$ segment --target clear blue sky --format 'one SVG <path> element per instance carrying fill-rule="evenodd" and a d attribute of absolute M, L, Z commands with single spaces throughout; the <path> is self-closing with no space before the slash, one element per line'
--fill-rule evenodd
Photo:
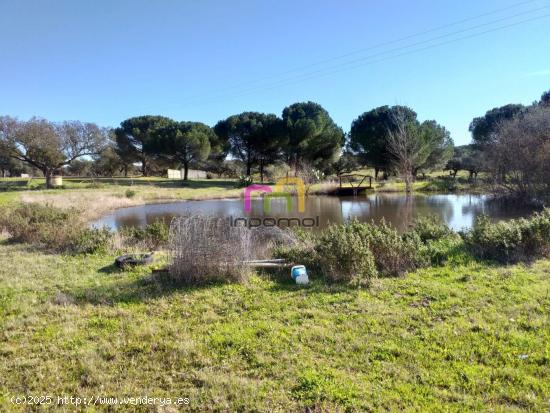
<path fill-rule="evenodd" d="M 421 119 L 435 119 L 449 129 L 458 145 L 471 140 L 467 128 L 472 118 L 493 107 L 509 103 L 529 104 L 550 88 L 550 0 L 544 0 L 468 0 L 304 1 L 120 0 L 114 1 L 34 0 L 0 0 L 0 115 L 12 115 L 25 119 L 35 115 L 58 121 L 76 119 L 113 127 L 128 117 L 145 114 L 161 114 L 180 120 L 197 120 L 212 125 L 218 120 L 242 111 L 251 110 L 281 114 L 282 109 L 293 102 L 311 100 L 322 104 L 345 131 L 360 113 L 383 104 L 406 104 L 416 110 Z M 399 39 L 442 26 L 446 27 L 403 40 Z M 547 15 L 501 30 L 494 29 Z M 450 26 L 452 22 L 483 16 Z"/>

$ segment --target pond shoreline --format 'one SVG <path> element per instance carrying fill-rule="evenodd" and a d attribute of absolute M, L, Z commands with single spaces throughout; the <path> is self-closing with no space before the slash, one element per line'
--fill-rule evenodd
<path fill-rule="evenodd" d="M 229 186 L 227 182 L 212 181 L 210 186 L 202 186 L 205 182 L 191 182 L 180 187 L 158 187 L 154 185 L 112 186 L 101 188 L 70 188 L 58 190 L 16 191 L 20 202 L 38 202 L 48 204 L 62 208 L 75 208 L 79 211 L 84 223 L 89 224 L 105 215 L 123 208 L 159 204 L 166 204 L 187 201 L 226 200 L 238 199 L 243 197 L 242 188 L 236 188 Z M 478 195 L 489 195 L 486 187 L 482 186 L 474 188 L 457 188 L 451 191 L 436 191 L 420 186 L 413 191 L 412 195 L 461 195 L 465 194 Z M 389 182 L 389 185 L 370 189 L 359 196 L 370 196 L 378 194 L 406 194 L 399 182 Z M 328 183 L 321 183 L 311 187 L 308 196 L 340 196 L 334 193 L 338 186 Z"/>
<path fill-rule="evenodd" d="M 495 221 L 526 216 L 532 212 L 532 208 L 522 208 L 495 202 L 487 195 L 456 193 L 452 194 L 416 193 L 408 197 L 403 193 L 373 193 L 355 196 L 308 195 L 305 200 L 305 211 L 299 212 L 293 202 L 290 208 L 284 198 L 274 199 L 266 211 L 262 197 L 252 197 L 251 211 L 246 211 L 241 197 L 221 197 L 205 199 L 171 199 L 166 202 L 158 199 L 152 202 L 122 206 L 87 222 L 94 227 L 106 226 L 114 231 L 122 227 L 131 227 L 142 228 L 158 220 L 169 223 L 173 217 L 200 214 L 206 214 L 222 218 L 229 217 L 246 220 L 247 219 L 262 220 L 267 217 L 274 218 L 277 223 L 280 217 L 285 222 L 313 218 L 317 223 L 316 227 L 323 228 L 332 223 L 344 223 L 348 220 L 355 218 L 362 222 L 387 222 L 403 232 L 418 218 L 425 216 L 436 216 L 456 231 L 471 227 L 476 217 L 486 214 Z"/>

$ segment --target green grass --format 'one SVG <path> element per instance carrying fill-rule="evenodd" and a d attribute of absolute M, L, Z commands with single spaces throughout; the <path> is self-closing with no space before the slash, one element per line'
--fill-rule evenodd
<path fill-rule="evenodd" d="M 14 192 L 0 192 L 0 207 L 6 206 L 12 204 L 16 202 L 18 198 L 18 194 Z"/>
<path fill-rule="evenodd" d="M 419 271 L 401 278 L 379 279 L 371 290 L 358 290 L 316 282 L 304 288 L 266 275 L 255 276 L 247 285 L 220 285 L 198 288 L 178 288 L 160 278 L 152 277 L 147 268 L 120 273 L 111 266 L 113 256 L 68 256 L 47 254 L 27 246 L 3 244 L 0 251 L 0 411 L 27 411 L 8 402 L 11 395 L 74 395 L 190 397 L 189 411 L 305 411 L 306 407 L 323 411 L 548 411 L 550 407 L 550 260 L 541 260 L 530 266 L 495 267 L 475 262 Z M 116 409 L 120 411 L 169 411 L 142 406 Z M 85 411 L 115 411 L 99 407 L 87 407 Z M 58 411 L 58 407 L 46 407 L 39 411 Z"/>

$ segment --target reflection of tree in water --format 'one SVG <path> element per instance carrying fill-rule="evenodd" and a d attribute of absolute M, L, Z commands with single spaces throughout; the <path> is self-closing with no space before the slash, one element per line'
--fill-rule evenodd
<path fill-rule="evenodd" d="M 495 220 L 516 218 L 524 216 L 533 211 L 533 209 L 524 205 L 496 198 L 489 197 L 485 198 L 471 196 L 469 203 L 462 206 L 462 211 L 463 215 L 470 215 L 474 218 L 484 214 Z"/>
<path fill-rule="evenodd" d="M 408 196 L 392 194 L 378 194 L 369 198 L 368 202 L 369 208 L 367 218 L 362 220 L 379 222 L 383 220 L 391 224 L 401 231 L 406 230 L 414 221 L 419 216 L 435 215 L 447 222 L 453 218 L 453 209 L 451 201 L 443 198 L 439 199 L 434 199 L 429 196 L 413 195 Z"/>
<path fill-rule="evenodd" d="M 421 196 L 422 200 L 422 204 L 426 205 L 425 210 L 419 211 L 424 216 L 436 216 L 442 220 L 443 222 L 448 223 L 452 221 L 454 217 L 455 210 L 454 205 L 456 201 L 446 195 L 442 196 L 436 196 Z"/>
<path fill-rule="evenodd" d="M 486 202 L 477 197 L 469 196 L 469 202 L 462 206 L 462 215 L 471 215 L 475 217 L 482 214 L 486 214 L 489 212 L 488 207 Z"/>
<path fill-rule="evenodd" d="M 252 200 L 252 214 L 244 213 L 243 203 L 242 199 L 228 200 L 188 201 L 170 204 L 157 204 L 134 207 L 118 210 L 99 221 L 99 226 L 108 225 L 115 228 L 126 227 L 142 227 L 160 218 L 164 219 L 168 222 L 175 216 L 203 213 L 214 216 L 227 217 L 263 218 L 267 216 L 276 218 L 283 217 L 319 217 L 320 228 L 324 228 L 330 223 L 342 223 L 351 218 L 356 218 L 363 222 L 373 222 L 378 223 L 384 220 L 401 231 L 405 231 L 418 216 L 435 215 L 457 230 L 472 225 L 473 218 L 484 213 L 495 219 L 511 218 L 525 215 L 531 211 L 518 205 L 491 200 L 483 196 L 475 195 L 413 195 L 409 197 L 402 194 L 374 194 L 367 196 L 347 197 L 325 196 L 311 196 L 306 198 L 306 209 L 304 213 L 298 213 L 295 201 L 291 212 L 287 211 L 286 199 L 272 199 L 271 210 L 266 213 L 263 208 L 263 199 Z"/>
<path fill-rule="evenodd" d="M 305 211 L 303 214 L 297 214 L 294 211 L 294 216 L 309 217 L 316 218 L 314 217 L 319 217 L 319 222 L 321 227 L 325 227 L 332 223 L 340 224 L 344 221 L 341 205 L 341 201 L 338 197 L 332 196 L 310 196 L 306 198 Z"/>

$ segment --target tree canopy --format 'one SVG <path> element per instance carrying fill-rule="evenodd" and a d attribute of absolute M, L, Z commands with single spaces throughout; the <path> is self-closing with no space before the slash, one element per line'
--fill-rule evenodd
<path fill-rule="evenodd" d="M 413 171 L 414 177 L 419 171 L 426 172 L 441 169 L 445 166 L 448 160 L 453 156 L 454 148 L 454 143 L 450 135 L 450 132 L 444 127 L 440 125 L 434 120 L 429 120 L 424 122 L 419 126 L 420 130 L 420 135 L 429 154 L 424 161 L 416 165 Z"/>
<path fill-rule="evenodd" d="M 388 147 L 388 131 L 395 131 L 397 127 L 395 120 L 398 112 L 409 120 L 416 121 L 416 114 L 412 109 L 402 106 L 382 106 L 364 113 L 352 122 L 350 133 L 350 145 L 353 151 L 357 153 L 362 163 L 374 168 L 376 177 L 379 171 L 384 171 L 388 173 L 393 161 L 393 156 Z"/>
<path fill-rule="evenodd" d="M 26 164 L 18 160 L 0 152 L 0 177 L 15 176 L 19 174 L 27 172 L 31 168 L 28 166 Z"/>
<path fill-rule="evenodd" d="M 544 106 L 550 106 L 550 90 L 543 93 L 539 102 L 539 105 Z"/>
<path fill-rule="evenodd" d="M 127 162 L 140 162 L 143 176 L 148 176 L 150 167 L 151 157 L 146 148 L 152 137 L 152 132 L 156 129 L 171 122 L 169 118 L 162 116 L 155 116 L 147 115 L 130 118 L 122 122 L 120 126 L 115 129 L 116 142 L 117 146 L 117 153 Z"/>
<path fill-rule="evenodd" d="M 463 170 L 468 171 L 471 179 L 475 178 L 479 172 L 485 169 L 486 164 L 485 153 L 476 145 L 462 145 L 454 148 L 454 152 L 451 158 L 447 162 L 444 169 L 451 171 L 454 177 L 458 171 Z"/>
<path fill-rule="evenodd" d="M 286 129 L 284 127 L 282 120 L 275 115 L 255 112 L 244 112 L 240 114 L 231 116 L 225 120 L 218 122 L 214 128 L 215 132 L 222 140 L 226 140 L 229 144 L 231 155 L 243 162 L 246 168 L 246 176 L 250 175 L 254 167 L 259 167 L 261 178 L 263 181 L 264 167 L 275 162 L 281 158 L 282 154 L 283 148 L 287 141 Z"/>
<path fill-rule="evenodd" d="M 337 126 L 328 113 L 321 105 L 313 102 L 302 102 L 293 104 L 285 108 L 282 115 L 283 120 L 288 132 L 289 139 L 285 150 L 288 160 L 294 167 L 296 172 L 304 161 L 316 166 L 322 166 L 333 162 L 339 155 L 344 143 L 344 134 L 341 128 Z"/>
<path fill-rule="evenodd" d="M 484 116 L 474 118 L 469 127 L 469 131 L 472 133 L 473 143 L 482 146 L 488 144 L 496 131 L 500 123 L 504 121 L 512 118 L 525 109 L 524 105 L 518 104 L 510 104 L 500 107 L 494 108 L 486 112 Z"/>
<path fill-rule="evenodd" d="M 540 204 L 547 204 L 550 200 L 550 107 L 533 105 L 526 110 L 521 117 L 510 118 L 500 124 L 487 151 L 488 165 L 495 181 L 500 187 L 521 199 L 534 201 Z"/>
<path fill-rule="evenodd" d="M 147 143 L 145 147 L 146 152 L 163 157 L 170 161 L 178 163 L 184 168 L 184 180 L 188 180 L 188 170 L 191 164 L 205 160 L 211 152 L 211 141 L 215 141 L 215 135 L 212 129 L 208 126 L 199 122 L 179 122 L 171 120 L 168 122 L 163 122 L 163 125 L 153 130 L 151 138 Z"/>
<path fill-rule="evenodd" d="M 76 159 L 85 156 L 91 156 L 100 152 L 108 140 L 109 130 L 105 128 L 101 128 L 94 124 L 75 121 L 70 121 L 59 123 L 53 123 L 41 118 L 32 118 L 27 121 L 21 121 L 8 117 L 0 117 L 0 147 L 1 151 L 13 158 L 33 166 L 41 170 L 46 178 L 47 187 L 51 186 L 51 176 L 61 168 L 69 164 Z"/>

